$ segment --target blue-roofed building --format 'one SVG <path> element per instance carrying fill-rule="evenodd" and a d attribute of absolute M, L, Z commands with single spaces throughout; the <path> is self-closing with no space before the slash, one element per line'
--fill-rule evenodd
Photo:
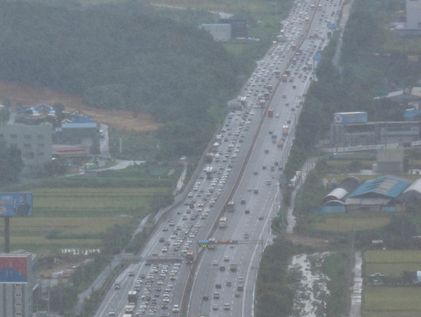
<path fill-rule="evenodd" d="M 62 121 L 61 126 L 57 128 L 54 136 L 54 144 L 66 145 L 83 146 L 87 149 L 90 154 L 99 154 L 99 128 L 97 123 L 90 117 L 86 115 L 78 113 L 75 113 L 70 117 Z"/>
<path fill-rule="evenodd" d="M 404 204 L 397 199 L 412 183 L 408 181 L 394 176 L 384 176 L 375 179 L 367 180 L 359 186 L 346 198 L 345 203 L 347 212 L 360 211 L 368 211 L 389 212 L 404 211 Z"/>
<path fill-rule="evenodd" d="M 349 198 L 386 198 L 393 199 L 398 197 L 411 183 L 406 180 L 392 176 L 384 176 L 379 178 L 368 180 L 363 183 L 359 186 L 350 194 Z"/>

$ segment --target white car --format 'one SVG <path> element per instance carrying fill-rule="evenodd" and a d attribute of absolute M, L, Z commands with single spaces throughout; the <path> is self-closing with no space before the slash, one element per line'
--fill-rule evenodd
<path fill-rule="evenodd" d="M 177 305 L 176 303 L 173 307 L 172 312 L 175 313 L 179 313 L 180 311 L 178 303 Z"/>

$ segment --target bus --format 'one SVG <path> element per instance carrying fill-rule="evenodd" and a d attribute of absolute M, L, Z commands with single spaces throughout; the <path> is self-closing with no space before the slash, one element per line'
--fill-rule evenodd
<path fill-rule="evenodd" d="M 219 228 L 225 228 L 227 225 L 227 218 L 225 217 L 221 217 L 219 220 Z"/>
<path fill-rule="evenodd" d="M 129 291 L 128 294 L 128 303 L 131 304 L 136 304 L 137 302 L 138 296 L 137 291 Z"/>

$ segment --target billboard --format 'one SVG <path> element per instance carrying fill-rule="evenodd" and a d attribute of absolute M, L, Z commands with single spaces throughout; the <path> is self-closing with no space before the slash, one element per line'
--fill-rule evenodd
<path fill-rule="evenodd" d="M 0 217 L 11 216 L 32 216 L 32 193 L 18 192 L 13 192 L 11 193 L 0 193 Z"/>
<path fill-rule="evenodd" d="M 336 124 L 340 124 L 344 125 L 351 124 L 355 124 L 359 123 L 363 124 L 368 122 L 368 117 L 367 112 L 339 112 L 334 114 L 334 120 Z"/>
<path fill-rule="evenodd" d="M 28 283 L 28 257 L 24 256 L 2 255 L 0 258 L 0 283 Z"/>

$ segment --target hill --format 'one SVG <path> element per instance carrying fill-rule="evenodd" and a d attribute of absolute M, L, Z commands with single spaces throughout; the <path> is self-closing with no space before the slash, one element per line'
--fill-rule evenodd
<path fill-rule="evenodd" d="M 117 5 L 102 5 L 79 8 L 56 7 L 40 3 L 16 2 L 0 2 L 0 80 L 49 88 L 62 92 L 81 96 L 84 103 L 95 107 L 128 110 L 134 112 L 148 112 L 159 122 L 164 124 L 160 134 L 165 148 L 169 155 L 191 154 L 198 153 L 209 137 L 217 118 L 227 99 L 236 90 L 240 67 L 221 45 L 212 41 L 208 34 L 193 27 L 181 24 L 156 15 L 150 8 L 136 2 Z"/>

